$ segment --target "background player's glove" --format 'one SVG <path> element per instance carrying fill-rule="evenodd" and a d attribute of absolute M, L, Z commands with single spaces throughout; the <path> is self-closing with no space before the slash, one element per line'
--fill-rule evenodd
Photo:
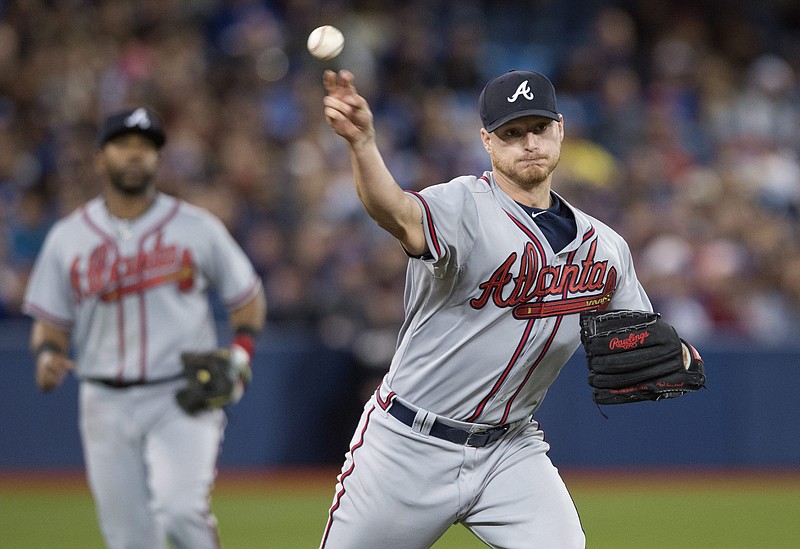
<path fill-rule="evenodd" d="M 661 318 L 659 313 L 625 310 L 605 312 L 584 312 L 580 313 L 581 340 L 586 352 L 588 366 L 590 371 L 589 382 L 593 389 L 593 399 L 599 404 L 617 404 L 677 397 L 705 387 L 704 363 L 699 354 L 692 346 L 680 338 L 674 328 Z"/>
<path fill-rule="evenodd" d="M 176 393 L 177 402 L 184 410 L 191 414 L 207 409 L 220 407 L 240 400 L 252 375 L 247 352 L 235 345 L 230 349 L 218 349 L 204 353 L 182 353 L 181 358 L 185 375 L 187 379 L 187 385 Z"/>

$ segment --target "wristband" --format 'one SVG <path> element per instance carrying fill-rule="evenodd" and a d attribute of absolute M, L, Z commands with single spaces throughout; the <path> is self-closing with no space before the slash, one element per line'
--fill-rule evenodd
<path fill-rule="evenodd" d="M 251 334 L 244 331 L 238 331 L 232 342 L 232 346 L 237 346 L 243 350 L 244 350 L 248 357 L 248 360 L 252 360 L 255 348 L 255 338 Z"/>

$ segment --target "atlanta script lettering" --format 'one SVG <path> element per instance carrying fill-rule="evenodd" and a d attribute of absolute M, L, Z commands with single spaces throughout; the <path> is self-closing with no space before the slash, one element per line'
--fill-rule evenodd
<path fill-rule="evenodd" d="M 524 251 L 519 258 L 516 252 L 512 253 L 488 279 L 479 286 L 483 293 L 469 302 L 474 309 L 480 309 L 491 303 L 500 308 L 515 307 L 551 296 L 559 296 L 564 298 L 563 302 L 569 302 L 569 306 L 561 308 L 560 314 L 595 308 L 600 304 L 607 304 L 614 290 L 616 275 L 614 267 L 609 268 L 607 260 L 599 261 L 595 259 L 596 241 L 593 241 L 589 248 L 586 258 L 578 263 L 554 266 L 546 265 L 539 268 L 536 250 L 532 243 L 527 243 Z M 578 304 L 573 298 L 568 300 L 567 295 L 586 295 Z M 556 300 L 549 300 L 547 306 L 557 306 L 560 302 Z M 514 276 L 514 267 L 518 263 L 518 274 Z M 551 316 L 541 313 L 536 316 Z"/>
<path fill-rule="evenodd" d="M 175 245 L 164 245 L 160 237 L 155 239 L 153 249 L 143 250 L 132 256 L 119 256 L 111 245 L 102 243 L 85 257 L 77 256 L 72 262 L 70 270 L 71 285 L 76 299 L 80 301 L 91 296 L 98 295 L 102 301 L 116 301 L 128 294 L 140 292 L 168 282 L 177 282 L 179 291 L 187 291 L 192 288 L 194 281 L 194 266 L 190 251 L 186 249 L 181 250 Z"/>

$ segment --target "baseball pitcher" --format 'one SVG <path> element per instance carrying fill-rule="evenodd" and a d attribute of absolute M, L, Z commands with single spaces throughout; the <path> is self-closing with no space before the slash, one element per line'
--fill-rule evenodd
<path fill-rule="evenodd" d="M 543 74 L 513 70 L 488 82 L 479 99 L 482 141 L 493 169 L 477 176 L 462 176 L 417 192 L 404 192 L 387 169 L 377 146 L 372 114 L 366 100 L 357 93 L 350 71 L 325 71 L 323 80 L 327 95 L 323 100 L 326 121 L 348 144 L 358 195 L 370 216 L 400 242 L 409 256 L 405 295 L 406 316 L 389 371 L 365 408 L 340 474 L 321 543 L 321 549 L 428 549 L 453 523 L 460 523 L 489 546 L 507 549 L 576 549 L 585 547 L 585 538 L 573 500 L 547 454 L 549 446 L 533 416 L 560 370 L 583 341 L 586 348 L 596 400 L 605 404 L 672 397 L 700 388 L 704 381 L 700 356 L 655 313 L 637 278 L 627 243 L 607 225 L 572 206 L 551 188 L 565 130 L 552 84 Z"/>

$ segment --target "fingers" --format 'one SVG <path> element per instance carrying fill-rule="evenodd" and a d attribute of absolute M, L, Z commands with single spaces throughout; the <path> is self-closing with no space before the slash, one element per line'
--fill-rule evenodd
<path fill-rule="evenodd" d="M 36 376 L 36 381 L 39 388 L 43 391 L 47 392 L 59 386 L 64 380 L 69 372 L 75 370 L 75 363 L 67 358 L 53 353 L 45 353 L 37 365 Z"/>
<path fill-rule="evenodd" d="M 337 75 L 334 71 L 330 70 L 325 70 L 323 74 L 323 84 L 326 91 L 330 94 L 335 93 L 336 85 Z"/>
<path fill-rule="evenodd" d="M 330 119 L 338 119 L 349 118 L 358 112 L 365 110 L 367 106 L 366 100 L 357 93 L 353 83 L 354 79 L 353 74 L 346 70 L 342 70 L 337 73 L 331 70 L 326 70 L 323 75 L 323 82 L 328 95 L 322 98 L 326 116 Z"/>
<path fill-rule="evenodd" d="M 323 84 L 328 95 L 323 98 L 324 113 L 329 122 L 343 119 L 352 112 L 351 107 L 344 101 L 344 97 L 353 92 L 352 83 L 352 74 L 349 75 L 349 84 L 346 76 L 342 73 L 346 71 L 335 72 L 331 70 L 325 70 L 323 74 Z"/>
<path fill-rule="evenodd" d="M 338 122 L 347 120 L 346 116 L 342 112 L 341 110 L 333 107 L 327 107 L 327 105 L 324 109 L 324 115 L 330 124 L 334 125 Z"/>
<path fill-rule="evenodd" d="M 337 73 L 331 70 L 325 70 L 323 74 L 323 83 L 326 90 L 329 94 L 334 95 L 351 93 L 352 94 L 356 94 L 354 83 L 354 76 L 349 70 L 342 70 Z"/>
<path fill-rule="evenodd" d="M 374 129 L 372 125 L 372 114 L 366 99 L 357 93 L 354 84 L 354 76 L 350 71 L 344 70 L 337 72 L 326 70 L 323 74 L 323 84 L 328 94 L 323 98 L 324 114 L 327 122 L 337 134 L 343 137 L 352 145 L 364 142 L 374 138 Z"/>

